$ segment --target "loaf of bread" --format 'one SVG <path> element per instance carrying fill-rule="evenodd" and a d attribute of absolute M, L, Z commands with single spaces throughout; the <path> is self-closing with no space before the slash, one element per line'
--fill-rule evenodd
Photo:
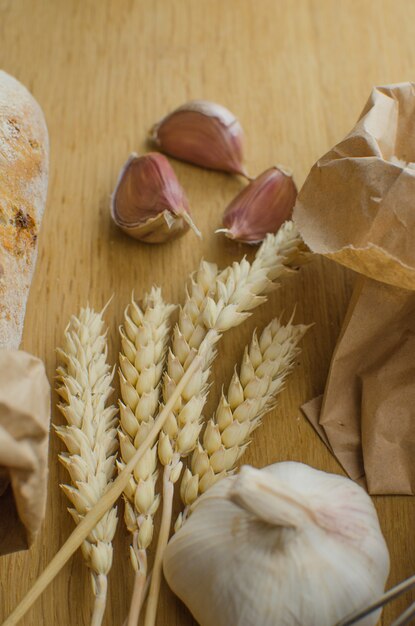
<path fill-rule="evenodd" d="M 43 114 L 38 104 L 24 86 L 4 72 L 0 70 L 0 406 L 0 555 L 29 547 L 40 527 L 45 513 L 47 486 L 47 465 L 50 412 L 50 388 L 42 360 L 18 349 L 21 342 L 26 305 L 37 254 L 38 235 L 46 199 L 48 172 L 48 134 Z"/>
<path fill-rule="evenodd" d="M 23 85 L 4 71 L 0 71 L 0 349 L 18 348 L 21 341 L 27 299 L 37 255 L 37 239 L 45 205 L 47 191 L 49 146 L 47 128 L 41 108 Z"/>

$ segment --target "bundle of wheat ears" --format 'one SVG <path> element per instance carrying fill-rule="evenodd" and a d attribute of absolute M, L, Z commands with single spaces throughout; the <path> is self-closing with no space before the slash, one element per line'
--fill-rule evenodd
<path fill-rule="evenodd" d="M 65 344 L 60 353 L 62 364 L 58 369 L 59 393 L 62 399 L 60 407 L 68 425 L 55 428 L 69 451 L 59 457 L 69 472 L 72 485 L 62 487 L 75 508 L 69 509 L 76 524 L 103 494 L 113 477 L 116 463 L 123 477 L 141 445 L 155 429 L 158 416 L 163 415 L 163 426 L 157 441 L 146 450 L 135 465 L 124 490 L 124 521 L 131 536 L 130 557 L 135 579 L 127 625 L 137 626 L 148 582 L 147 550 L 153 538 L 154 517 L 161 502 L 161 519 L 148 593 L 144 622 L 145 626 L 155 626 L 163 556 L 171 531 L 173 495 L 177 484 L 185 508 L 176 522 L 176 528 L 184 523 L 196 499 L 218 480 L 234 471 L 263 415 L 273 407 L 299 352 L 298 345 L 308 327 L 293 324 L 293 318 L 284 326 L 279 318 L 272 320 L 258 337 L 255 332 L 226 393 L 222 392 L 216 411 L 205 424 L 203 413 L 208 391 L 210 367 L 218 350 L 218 342 L 225 331 L 240 324 L 264 301 L 281 276 L 302 264 L 307 257 L 307 251 L 292 222 L 286 222 L 276 235 L 268 235 L 251 263 L 245 258 L 221 271 L 213 264 L 202 261 L 198 269 L 190 278 L 185 299 L 170 337 L 170 316 L 175 307 L 164 302 L 159 288 L 153 288 L 138 304 L 133 297 L 126 309 L 121 327 L 119 425 L 115 407 L 105 407 L 111 392 L 112 373 L 106 362 L 106 337 L 103 333 L 102 315 L 83 308 L 78 319 L 73 317 L 65 335 Z M 112 508 L 100 521 L 84 542 L 82 550 L 92 574 L 96 599 L 92 625 L 100 625 L 105 606 L 106 578 L 112 559 L 111 543 L 116 527 L 116 509 Z M 157 493 L 158 465 L 162 467 L 161 494 Z M 115 459 L 119 442 L 119 459 Z"/>

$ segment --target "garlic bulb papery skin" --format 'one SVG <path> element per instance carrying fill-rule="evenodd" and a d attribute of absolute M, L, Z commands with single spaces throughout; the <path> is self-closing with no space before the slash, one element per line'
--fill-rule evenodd
<path fill-rule="evenodd" d="M 282 166 L 275 166 L 268 169 L 248 184 L 231 202 L 226 209 L 222 218 L 223 228 L 215 232 L 222 232 L 229 238 L 244 243 L 257 244 L 264 240 L 268 233 L 276 233 L 284 222 L 290 220 L 297 196 L 297 189 L 290 171 Z"/>
<path fill-rule="evenodd" d="M 150 133 L 151 141 L 162 151 L 176 158 L 205 168 L 239 174 L 248 177 L 243 163 L 243 131 L 239 122 L 233 113 L 221 105 L 213 102 L 202 100 L 193 100 L 177 108 L 154 125 Z"/>
<path fill-rule="evenodd" d="M 170 587 L 189 609 L 201 626 L 332 626 L 356 609 L 366 606 L 383 592 L 389 569 L 389 555 L 372 501 L 363 489 L 349 479 L 317 470 L 301 463 L 283 462 L 258 470 L 244 466 L 238 475 L 226 478 L 211 487 L 192 507 L 192 514 L 169 542 L 164 559 L 164 573 Z M 359 626 L 374 626 L 379 618 L 380 611 L 359 621 Z"/>
<path fill-rule="evenodd" d="M 187 198 L 170 164 L 164 155 L 155 152 L 139 156 L 133 153 L 122 168 L 111 201 L 111 215 L 114 221 L 125 233 L 134 238 L 149 243 L 160 243 L 184 234 L 191 227 L 199 237 L 200 233 L 191 219 Z"/>

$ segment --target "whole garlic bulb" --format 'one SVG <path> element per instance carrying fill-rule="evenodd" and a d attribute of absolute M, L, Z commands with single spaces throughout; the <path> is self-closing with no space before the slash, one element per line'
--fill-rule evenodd
<path fill-rule="evenodd" d="M 201 626 L 333 626 L 352 611 L 368 604 L 382 593 L 389 572 L 389 555 L 371 499 L 363 489 L 349 479 L 317 470 L 301 463 L 283 462 L 258 470 L 245 466 L 238 475 L 221 480 L 194 504 L 192 514 L 168 545 L 164 561 L 164 573 L 170 587 L 187 606 Z M 374 626 L 380 616 L 378 612 L 360 621 L 358 626 Z"/>

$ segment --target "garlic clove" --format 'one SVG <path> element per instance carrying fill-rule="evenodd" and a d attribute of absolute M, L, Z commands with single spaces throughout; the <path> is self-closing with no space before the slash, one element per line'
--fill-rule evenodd
<path fill-rule="evenodd" d="M 132 154 L 121 170 L 116 187 L 111 200 L 111 214 L 116 225 L 133 238 L 149 243 L 160 243 L 184 234 L 191 227 L 199 237 L 201 233 L 194 224 L 191 218 L 187 199 L 168 160 L 160 153 L 149 153 L 142 156 Z"/>
<path fill-rule="evenodd" d="M 231 202 L 226 209 L 223 216 L 223 228 L 216 231 L 225 233 L 228 238 L 243 242 L 253 244 L 260 243 L 268 233 L 276 233 L 284 222 L 290 219 L 297 196 L 297 189 L 290 172 L 281 166 L 275 166 L 267 170 L 247 185 Z"/>
<path fill-rule="evenodd" d="M 243 161 L 243 133 L 241 125 L 233 113 L 221 105 L 203 100 L 193 100 L 177 108 L 152 127 L 150 135 L 152 141 L 164 152 L 178 159 L 203 167 L 247 176 Z"/>

